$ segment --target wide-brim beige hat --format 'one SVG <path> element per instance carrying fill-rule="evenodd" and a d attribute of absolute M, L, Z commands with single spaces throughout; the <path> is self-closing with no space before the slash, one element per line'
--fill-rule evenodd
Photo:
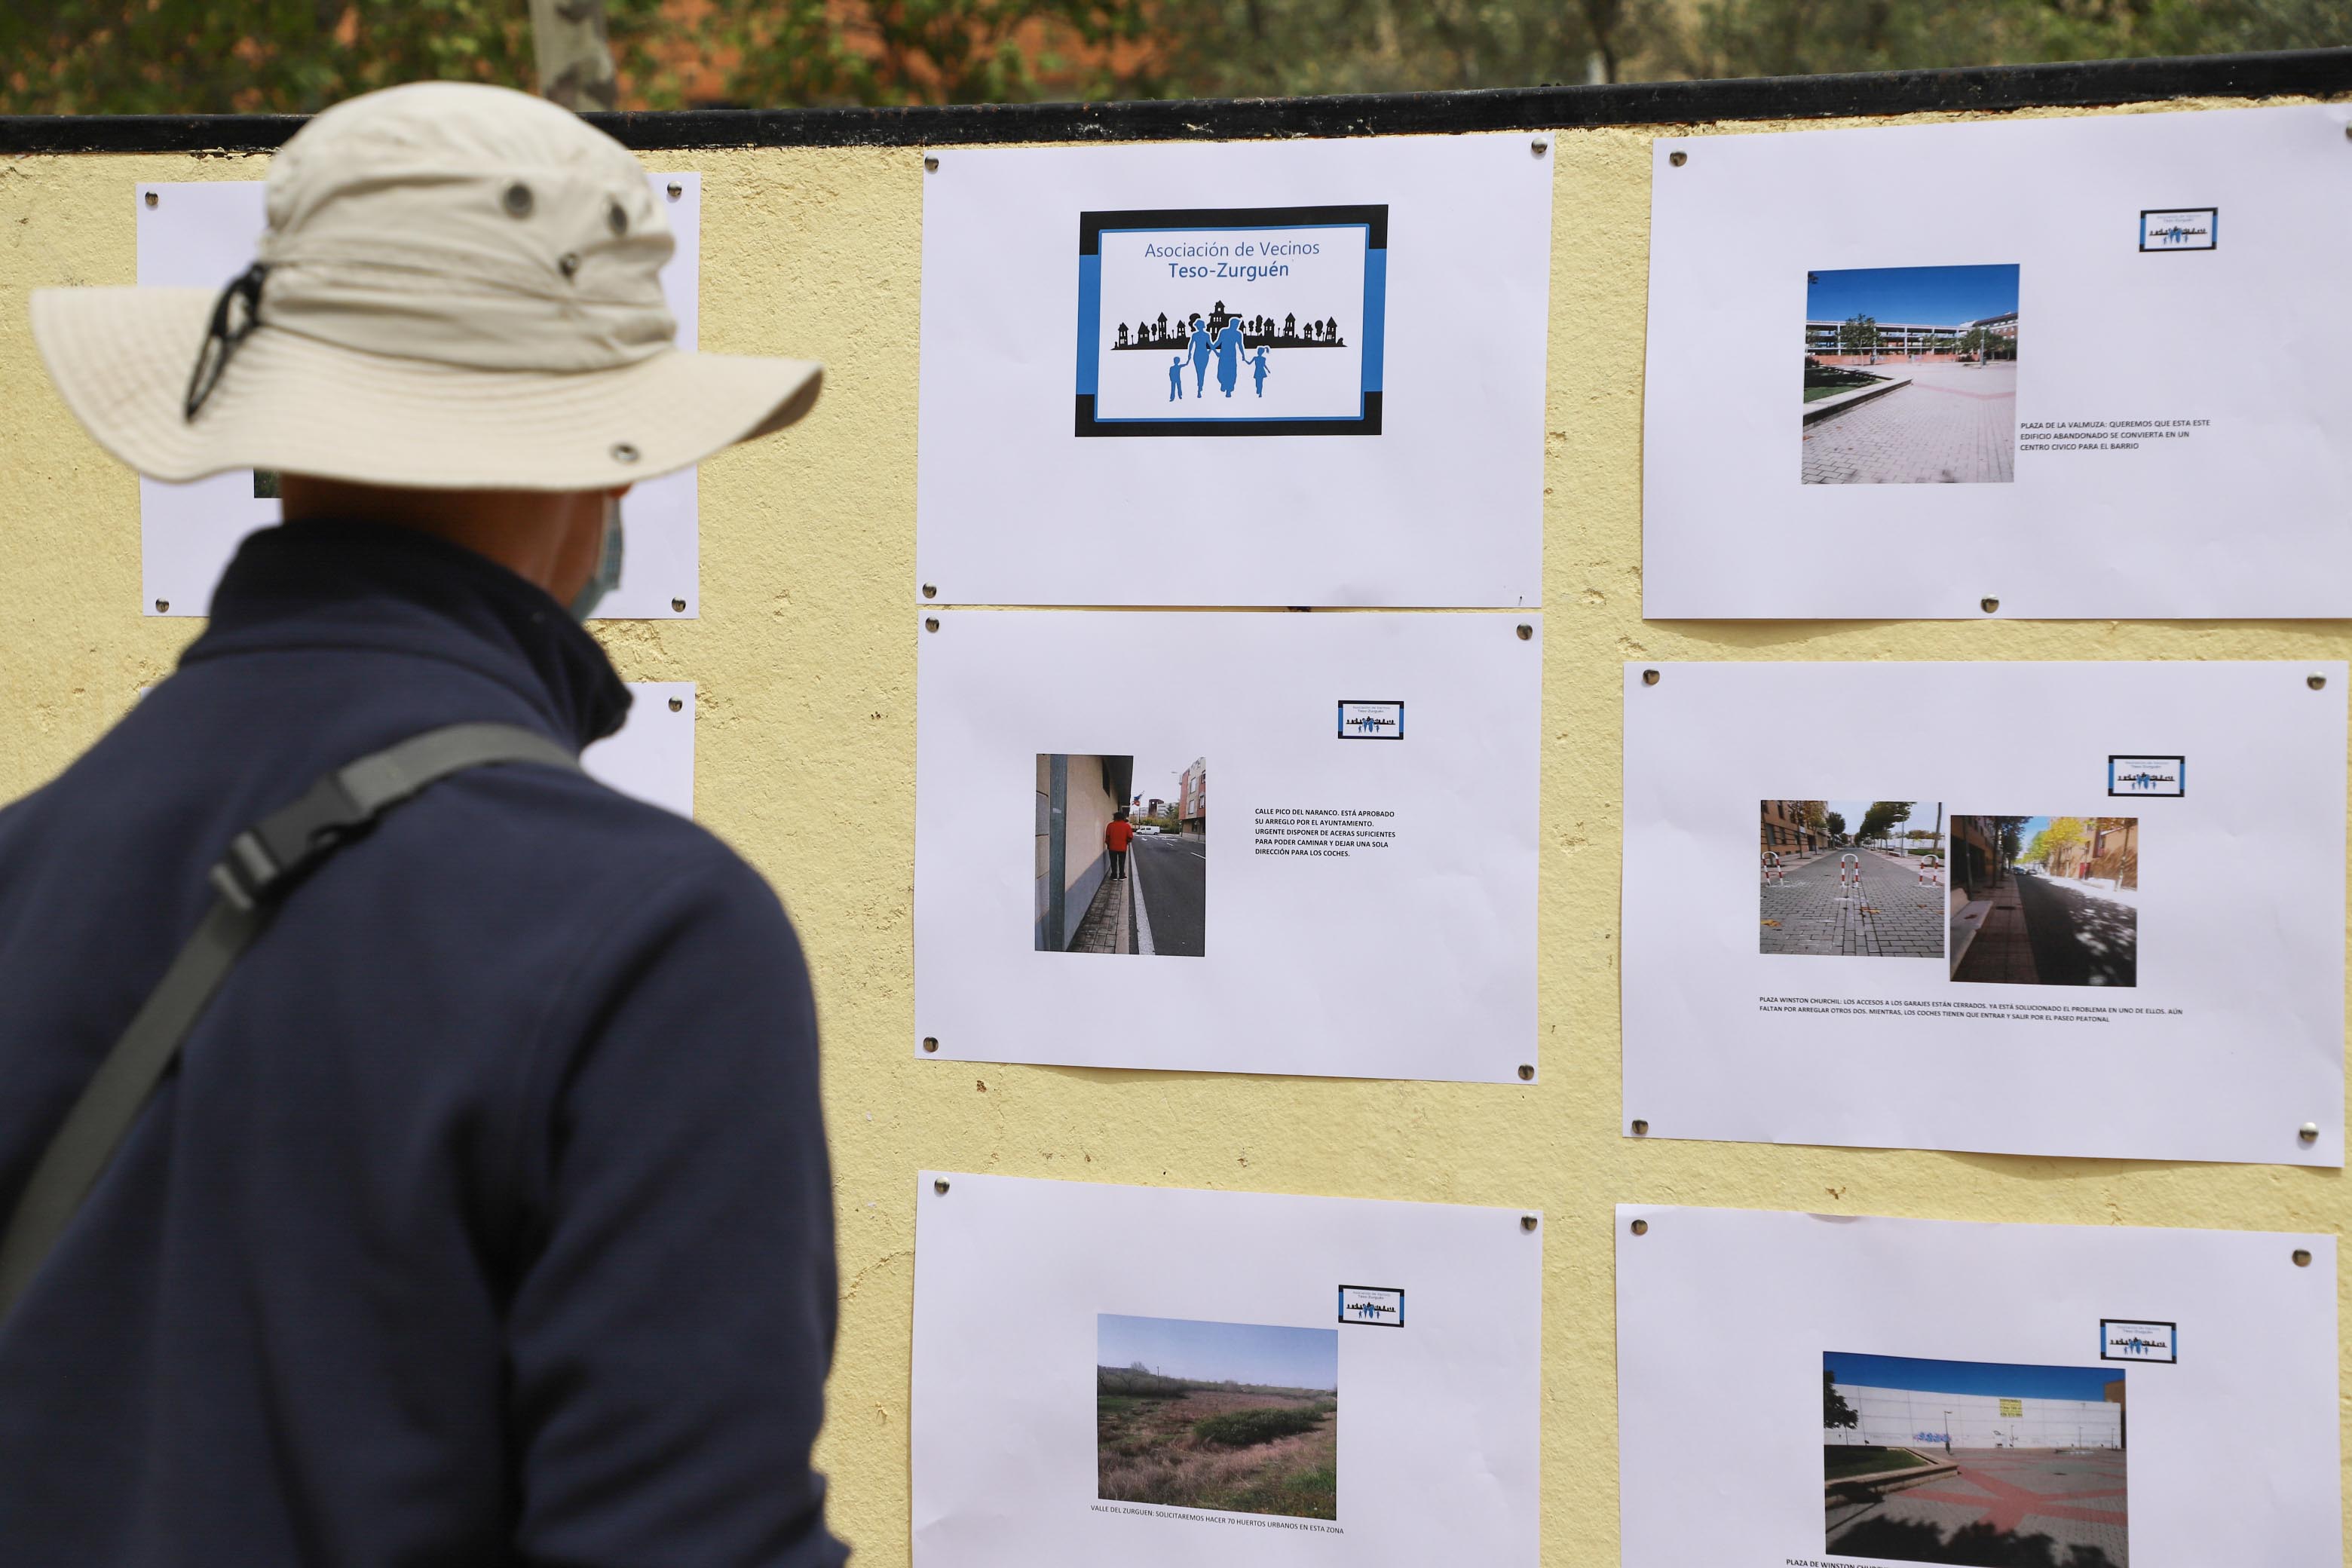
<path fill-rule="evenodd" d="M 665 216 L 631 153 L 569 112 L 522 93 L 467 84 L 431 83 L 389 89 L 339 104 L 307 125 L 273 160 L 257 264 L 226 293 L 188 289 L 88 288 L 36 290 L 31 322 L 45 362 L 66 403 L 103 448 L 142 474 L 171 482 L 248 468 L 416 488 L 575 490 L 627 483 L 689 466 L 730 445 L 790 425 L 816 401 L 823 367 L 803 360 L 683 353 L 657 278 L 673 247 Z"/>

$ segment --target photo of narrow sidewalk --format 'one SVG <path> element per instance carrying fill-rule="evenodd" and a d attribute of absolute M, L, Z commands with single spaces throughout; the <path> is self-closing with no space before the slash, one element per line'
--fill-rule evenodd
<path fill-rule="evenodd" d="M 1205 951 L 1206 770 L 1202 758 L 1179 768 L 1122 755 L 1039 753 L 1036 760 L 1034 946 L 1037 951 L 1144 956 L 1202 956 Z"/>
<path fill-rule="evenodd" d="M 1950 911 L 1951 978 L 1957 983 L 2133 987 L 2137 983 L 2137 942 L 2138 821 L 2133 818 L 1961 816 L 1953 818 Z"/>

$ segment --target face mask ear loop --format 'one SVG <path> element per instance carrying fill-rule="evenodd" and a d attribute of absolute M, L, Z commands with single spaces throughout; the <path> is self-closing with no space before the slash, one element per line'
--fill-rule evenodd
<path fill-rule="evenodd" d="M 184 399 L 184 419 L 191 424 L 216 387 L 235 352 L 259 325 L 258 306 L 268 267 L 257 261 L 226 287 L 218 297 Z M 233 304 L 240 298 L 245 301 L 244 320 L 232 328 Z"/>
<path fill-rule="evenodd" d="M 591 617 L 604 597 L 617 586 L 621 578 L 625 551 L 625 539 L 619 498 L 608 498 L 605 503 L 604 531 L 597 566 L 568 608 L 575 619 L 583 622 Z"/>

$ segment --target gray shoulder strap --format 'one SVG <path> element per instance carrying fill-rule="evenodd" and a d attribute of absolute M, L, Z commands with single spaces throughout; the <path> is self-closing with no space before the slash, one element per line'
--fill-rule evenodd
<path fill-rule="evenodd" d="M 0 1322 L 7 1316 L 102 1173 L 223 980 L 271 920 L 286 889 L 385 812 L 443 777 L 479 766 L 528 762 L 577 771 L 575 754 L 539 733 L 513 726 L 476 722 L 434 730 L 359 760 L 319 780 L 303 796 L 237 836 L 209 877 L 219 896 L 109 1053 L 43 1152 L 0 1239 Z"/>

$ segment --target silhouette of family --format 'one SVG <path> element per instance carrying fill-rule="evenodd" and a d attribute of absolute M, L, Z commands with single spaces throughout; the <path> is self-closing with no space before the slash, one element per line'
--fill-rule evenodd
<path fill-rule="evenodd" d="M 1228 317 L 1213 335 L 1202 319 L 1195 315 L 1191 322 L 1190 356 L 1194 374 L 1194 397 L 1204 398 L 1209 363 L 1215 358 L 1218 382 L 1224 397 L 1232 398 L 1245 363 L 1253 373 L 1255 395 L 1263 398 L 1265 380 L 1270 374 L 1267 347 L 1261 342 L 1253 352 L 1246 344 L 1239 318 Z M 1171 361 L 1169 373 L 1171 401 L 1181 401 L 1183 372 L 1187 355 L 1180 353 Z"/>

